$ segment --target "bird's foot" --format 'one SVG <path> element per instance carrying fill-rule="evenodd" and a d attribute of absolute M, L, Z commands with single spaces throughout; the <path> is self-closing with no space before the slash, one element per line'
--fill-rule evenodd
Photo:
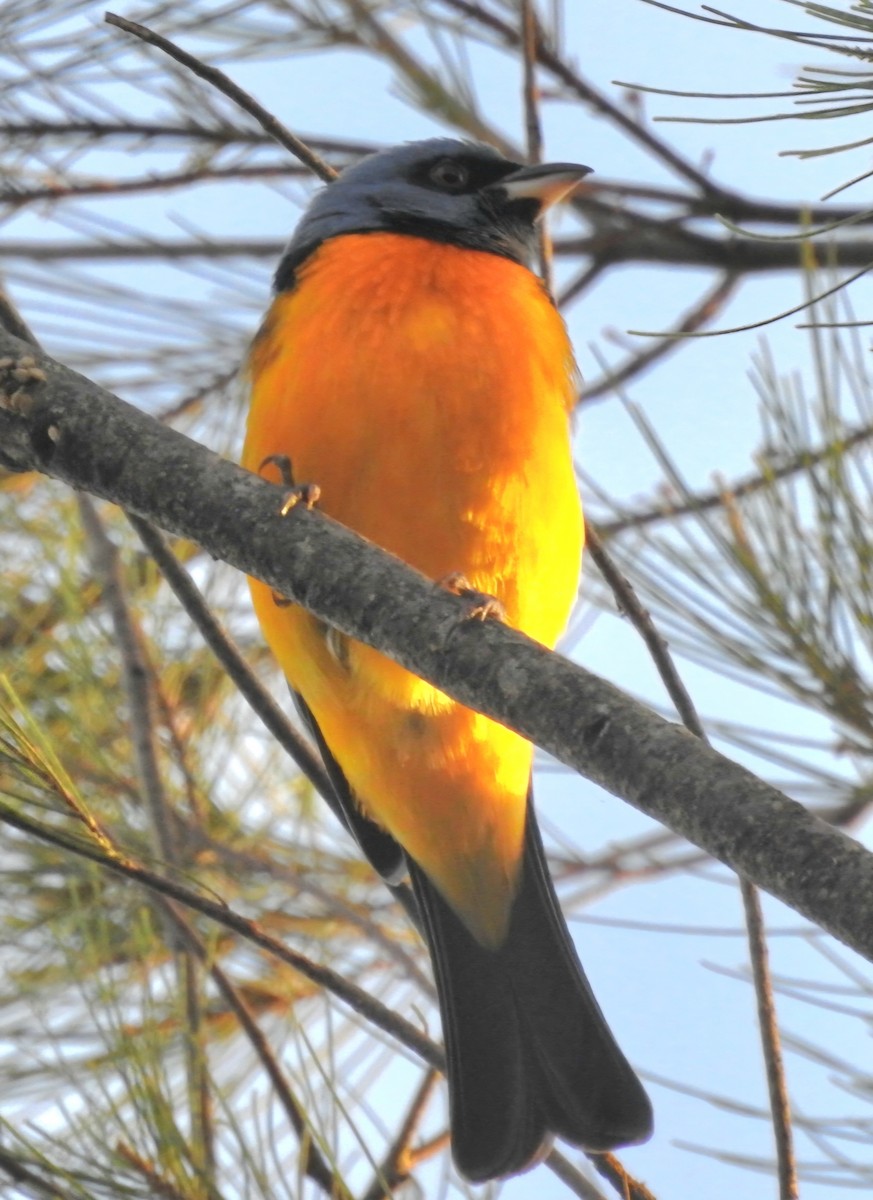
<path fill-rule="evenodd" d="M 263 473 L 264 468 L 269 465 L 275 466 L 279 471 L 281 478 L 281 482 L 287 489 L 279 512 L 279 516 L 287 516 L 290 511 L 300 503 L 304 504 L 307 509 L 311 509 L 319 502 L 321 491 L 320 486 L 315 483 L 296 484 L 291 460 L 287 455 L 275 454 L 266 457 L 259 466 L 259 474 Z"/>
<path fill-rule="evenodd" d="M 258 473 L 262 474 L 266 466 L 271 465 L 278 469 L 281 478 L 281 482 L 286 489 L 279 515 L 284 517 L 299 504 L 303 503 L 307 509 L 312 509 L 317 503 L 320 497 L 320 486 L 313 483 L 297 484 L 294 479 L 292 463 L 288 455 L 277 454 L 267 456 L 260 464 Z M 277 607 L 290 607 L 294 602 L 277 592 L 272 591 L 272 600 Z"/>
<path fill-rule="evenodd" d="M 506 620 L 506 611 L 504 605 L 497 597 L 473 588 L 462 573 L 455 572 L 438 581 L 441 586 L 463 599 L 468 604 L 464 619 L 488 620 L 486 619 Z"/>

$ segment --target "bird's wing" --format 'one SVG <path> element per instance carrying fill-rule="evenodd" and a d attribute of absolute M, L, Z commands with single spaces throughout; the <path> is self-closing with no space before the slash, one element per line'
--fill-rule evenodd
<path fill-rule="evenodd" d="M 333 812 L 356 841 L 365 857 L 388 885 L 393 887 L 400 883 L 407 871 L 406 858 L 400 845 L 385 831 L 362 812 L 342 771 L 327 745 L 311 711 L 301 695 L 291 688 L 291 694 L 297 710 L 306 728 L 318 746 L 326 771 L 332 785 L 333 795 L 324 797 Z"/>

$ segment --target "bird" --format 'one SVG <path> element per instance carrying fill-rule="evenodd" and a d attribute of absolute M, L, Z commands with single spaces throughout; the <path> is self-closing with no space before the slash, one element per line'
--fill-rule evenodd
<path fill-rule="evenodd" d="M 571 416 L 580 384 L 567 330 L 546 287 L 532 269 L 540 218 L 590 171 L 575 163 L 519 164 L 484 144 L 439 137 L 390 147 L 362 158 L 313 195 L 280 261 L 272 301 L 248 354 L 250 406 L 242 463 L 251 470 L 317 486 L 320 510 L 468 599 L 469 615 L 493 613 L 547 647 L 555 647 L 576 597 L 585 534 L 571 451 Z M 251 580 L 251 592 L 260 626 L 324 760 L 334 794 L 328 798 L 367 858 L 391 886 L 409 876 L 434 971 L 446 1051 L 452 1154 L 459 1174 L 476 1183 L 520 1173 L 542 1159 L 556 1136 L 593 1153 L 646 1141 L 653 1131 L 651 1102 L 603 1017 L 569 935 L 548 869 L 531 793 L 533 747 L 522 736 L 462 705 L 392 661 Z"/>

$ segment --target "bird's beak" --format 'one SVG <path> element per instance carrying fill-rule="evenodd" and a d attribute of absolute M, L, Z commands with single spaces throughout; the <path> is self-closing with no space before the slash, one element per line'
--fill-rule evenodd
<path fill-rule="evenodd" d="M 510 202 L 521 200 L 532 200 L 539 204 L 541 215 L 550 207 L 564 198 L 593 168 L 573 163 L 547 163 L 525 166 L 507 175 L 491 186 L 495 190 L 499 188 L 507 195 Z"/>

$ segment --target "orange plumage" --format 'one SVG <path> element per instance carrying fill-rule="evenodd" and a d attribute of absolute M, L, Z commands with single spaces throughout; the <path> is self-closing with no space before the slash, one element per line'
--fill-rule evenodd
<path fill-rule="evenodd" d="M 366 232 L 327 241 L 302 265 L 296 288 L 275 298 L 251 355 L 252 405 L 243 463 L 255 471 L 269 454 L 289 454 L 296 479 L 320 484 L 322 510 L 437 580 L 460 571 L 474 587 L 503 601 L 509 623 L 551 647 L 564 626 L 575 595 L 582 544 L 582 523 L 569 446 L 568 413 L 575 398 L 575 368 L 564 324 L 535 275 L 507 258 L 398 234 Z M 303 609 L 277 607 L 268 588 L 255 582 L 252 592 L 262 629 L 293 687 L 303 696 L 363 809 L 410 853 L 483 944 L 498 945 L 504 934 L 521 855 L 532 748 L 522 737 L 458 704 L 365 645 L 340 640 Z"/>

